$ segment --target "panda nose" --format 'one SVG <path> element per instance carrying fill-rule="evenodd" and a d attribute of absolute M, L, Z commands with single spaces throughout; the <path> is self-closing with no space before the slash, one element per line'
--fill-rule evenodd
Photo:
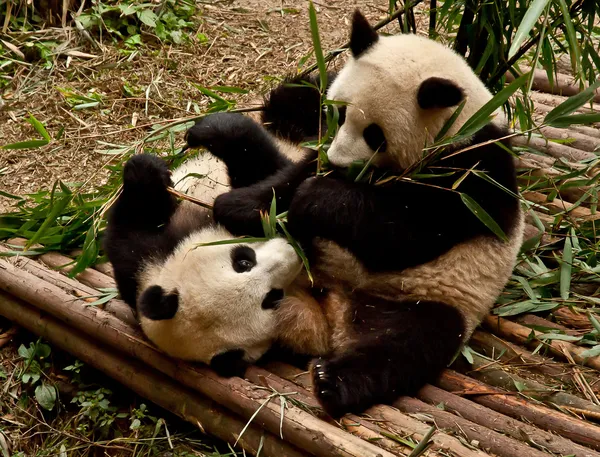
<path fill-rule="evenodd" d="M 262 309 L 275 309 L 279 306 L 279 302 L 284 298 L 284 293 L 282 289 L 273 289 L 268 292 L 263 301 L 261 305 Z"/>

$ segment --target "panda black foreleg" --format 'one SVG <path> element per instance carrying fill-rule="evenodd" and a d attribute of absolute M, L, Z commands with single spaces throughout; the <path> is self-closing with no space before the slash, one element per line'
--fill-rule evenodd
<path fill-rule="evenodd" d="M 135 306 L 137 287 L 136 275 L 143 260 L 149 256 L 159 254 L 168 249 L 169 239 L 163 236 L 165 226 L 170 220 L 177 206 L 176 198 L 167 192 L 167 187 L 171 185 L 170 172 L 165 162 L 156 156 L 143 154 L 133 156 L 124 167 L 122 192 L 109 211 L 107 228 L 104 235 L 103 247 L 115 271 L 115 278 L 122 297 L 130 306 Z"/>
<path fill-rule="evenodd" d="M 352 324 L 355 335 L 355 342 L 338 351 L 332 357 L 318 359 L 313 363 L 312 372 L 314 391 L 326 412 L 336 419 L 349 412 L 360 413 L 377 403 L 391 403 L 403 395 L 413 395 L 428 382 L 433 382 L 450 362 L 460 346 L 464 329 L 462 317 L 455 309 L 445 304 L 431 301 L 395 302 L 373 297 L 366 294 L 357 294 L 350 298 L 354 311 Z"/>
<path fill-rule="evenodd" d="M 213 210 L 215 221 L 222 225 L 233 234 L 238 236 L 247 235 L 260 237 L 264 235 L 261 219 L 261 212 L 269 212 L 272 201 L 275 196 L 277 214 L 287 211 L 296 190 L 304 180 L 314 173 L 316 167 L 314 161 L 316 157 L 316 151 L 312 154 L 308 154 L 302 161 L 288 165 L 262 181 L 250 186 L 234 189 L 224 194 L 219 195 L 215 200 Z"/>
<path fill-rule="evenodd" d="M 204 147 L 226 164 L 232 188 L 246 187 L 259 182 L 272 175 L 279 170 L 288 166 L 292 163 L 278 148 L 272 136 L 260 125 L 248 117 L 238 113 L 214 113 L 201 119 L 185 133 L 188 146 L 193 148 Z"/>

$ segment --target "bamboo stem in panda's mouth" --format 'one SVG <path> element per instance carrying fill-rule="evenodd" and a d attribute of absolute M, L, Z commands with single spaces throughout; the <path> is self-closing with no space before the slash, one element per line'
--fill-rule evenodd
<path fill-rule="evenodd" d="M 198 205 L 204 208 L 211 210 L 213 209 L 213 206 L 201 200 L 181 192 L 176 190 L 171 187 L 167 187 L 167 191 L 173 195 L 181 199 L 186 200 L 190 202 Z"/>

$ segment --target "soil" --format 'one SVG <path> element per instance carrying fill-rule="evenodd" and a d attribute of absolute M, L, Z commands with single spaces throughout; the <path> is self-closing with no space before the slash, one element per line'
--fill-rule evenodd
<path fill-rule="evenodd" d="M 150 126 L 161 121 L 195 115 L 204 110 L 210 101 L 193 84 L 208 87 L 216 85 L 234 86 L 249 90 L 249 94 L 236 96 L 238 107 L 249 106 L 284 75 L 296 72 L 298 63 L 312 48 L 307 1 L 248 0 L 244 1 L 216 1 L 199 4 L 198 31 L 191 34 L 193 42 L 182 46 L 163 45 L 150 35 L 143 35 L 145 45 L 134 55 L 125 54 L 122 42 L 115 44 L 110 39 L 94 37 L 95 46 L 74 28 L 49 28 L 35 32 L 30 40 L 52 40 L 60 42 L 61 52 L 53 57 L 50 69 L 43 69 L 39 61 L 18 66 L 11 83 L 0 96 L 0 146 L 40 138 L 27 119 L 30 114 L 43 123 L 53 139 L 64 129 L 62 137 L 41 148 L 31 149 L 0 150 L 0 191 L 21 195 L 50 188 L 56 180 L 93 186 L 105 181 L 109 173 L 105 166 L 119 157 L 106 153 L 119 147 L 130 145 L 147 134 Z M 387 2 L 327 0 L 315 3 L 324 51 L 334 49 L 346 42 L 352 13 L 358 6 L 373 24 L 385 17 Z M 94 108 L 73 110 L 63 94 L 65 90 L 82 95 L 98 94 L 101 104 Z M 0 196 L 0 213 L 8 211 L 13 200 Z M 399 31 L 395 21 L 382 31 L 391 33 Z M 22 37 L 9 33 L 13 43 L 19 43 Z M 208 40 L 200 44 L 197 34 L 204 34 Z M 416 19 L 427 22 L 425 16 Z M 339 65 L 343 57 L 332 64 Z"/>

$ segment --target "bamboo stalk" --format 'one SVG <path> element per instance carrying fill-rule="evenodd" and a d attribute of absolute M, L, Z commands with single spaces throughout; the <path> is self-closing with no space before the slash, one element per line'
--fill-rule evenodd
<path fill-rule="evenodd" d="M 0 314 L 48 340 L 57 346 L 110 376 L 133 391 L 184 419 L 197 425 L 202 431 L 234 444 L 246 423 L 225 410 L 214 402 L 178 385 L 167 377 L 158 373 L 139 362 L 122 356 L 111 350 L 92 342 L 88 337 L 72 329 L 54 318 L 48 316 L 31 306 L 0 293 Z M 240 447 L 256 456 L 262 440 L 261 455 L 276 457 L 304 457 L 308 455 L 273 435 L 265 432 L 256 424 L 251 424 L 239 440 Z"/>
<path fill-rule="evenodd" d="M 545 403 L 550 407 L 556 406 L 559 411 L 562 407 L 571 408 L 576 408 L 580 410 L 592 412 L 600 415 L 600 406 L 594 404 L 577 396 L 543 384 L 532 379 L 525 379 L 514 373 L 510 373 L 502 369 L 501 365 L 497 363 L 490 363 L 490 361 L 481 357 L 476 354 L 472 354 L 473 358 L 473 370 L 469 370 L 466 374 L 482 382 L 508 391 L 519 392 L 516 383 L 526 387 L 524 392 L 526 396 Z"/>
<path fill-rule="evenodd" d="M 536 338 L 540 333 L 516 323 L 507 320 L 502 318 L 490 315 L 485 318 L 483 322 L 485 327 L 494 333 L 502 337 L 526 346 L 533 344 L 537 345 L 542 341 L 551 353 L 562 359 L 566 358 L 565 351 L 571 355 L 576 363 L 588 366 L 597 370 L 600 370 L 600 356 L 586 358 L 581 356 L 585 349 L 568 342 L 556 340 L 544 341 Z M 534 338 L 530 339 L 531 334 Z"/>
<path fill-rule="evenodd" d="M 404 413 L 411 414 L 426 414 L 431 416 L 437 426 L 443 429 L 448 429 L 466 437 L 469 442 L 477 442 L 479 447 L 491 453 L 500 457 L 547 457 L 547 454 L 524 444 L 522 442 L 501 434 L 474 422 L 427 404 L 417 399 L 406 397 L 402 397 L 398 401 L 394 402 L 394 406 Z M 503 430 L 508 427 L 500 421 L 493 427 L 497 430 Z M 600 454 L 596 454 L 594 457 L 600 456 Z"/>
<path fill-rule="evenodd" d="M 596 457 L 600 454 L 560 436 L 555 435 L 528 424 L 499 413 L 491 409 L 468 400 L 431 385 L 426 385 L 418 394 L 418 398 L 432 405 L 444 404 L 444 411 L 450 411 L 471 422 L 506 434 L 516 439 L 541 447 L 559 455 L 566 455 L 575 453 L 576 457 Z M 526 454 L 514 454 L 519 457 Z M 469 428 L 461 426 L 464 431 Z M 501 455 L 502 449 L 497 454 Z"/>
<path fill-rule="evenodd" d="M 540 128 L 540 133 L 550 139 L 574 140 L 566 145 L 584 151 L 593 152 L 600 148 L 600 139 L 595 138 L 570 128 L 568 129 L 563 129 L 548 126 Z"/>
<path fill-rule="evenodd" d="M 382 428 L 395 435 L 402 436 L 411 436 L 420 442 L 429 430 L 430 426 L 420 421 L 401 413 L 395 409 L 385 405 L 378 405 L 368 409 L 365 413 L 371 420 L 366 420 L 354 415 L 345 415 L 345 423 L 351 423 L 358 424 L 372 431 L 382 433 Z M 457 439 L 438 430 L 433 437 L 430 451 L 438 451 L 443 455 L 449 451 L 458 456 L 465 457 L 471 457 L 488 455 L 480 451 L 469 448 L 464 445 Z M 310 380 L 307 373 L 289 365 L 278 362 L 272 362 L 267 365 L 269 371 L 299 386 L 298 388 L 310 388 Z M 379 425 L 374 426 L 373 421 L 380 421 Z"/>
<path fill-rule="evenodd" d="M 81 300 L 75 300 L 59 288 L 15 267 L 8 262 L 0 260 L 0 288 L 9 293 L 49 313 L 83 333 L 94 336 L 99 341 L 136 358 L 176 380 L 218 402 L 230 410 L 246 419 L 256 414 L 254 420 L 270 432 L 278 435 L 282 425 L 284 438 L 300 448 L 316 456 L 331 457 L 391 457 L 392 454 L 358 438 L 348 434 L 296 407 L 291 407 L 285 411 L 285 417 L 281 419 L 279 401 L 276 397 L 267 402 L 268 393 L 239 378 L 224 379 L 219 377 L 206 366 L 173 360 L 161 353 L 145 340 L 142 334 L 110 314 L 102 310 L 87 306 Z"/>
<path fill-rule="evenodd" d="M 563 200 L 557 199 L 553 201 L 547 201 L 547 195 L 539 192 L 531 191 L 521 193 L 524 199 L 541 206 L 547 208 L 549 212 L 553 214 L 566 212 L 569 216 L 588 221 L 600 219 L 600 213 L 593 214 L 589 209 L 581 206 L 576 206 L 572 203 Z"/>
<path fill-rule="evenodd" d="M 588 316 L 582 313 L 578 313 L 567 307 L 561 307 L 553 312 L 553 315 L 559 322 L 584 331 L 587 332 L 592 330 L 592 326 Z"/>
<path fill-rule="evenodd" d="M 298 402 L 305 408 L 316 415 L 324 415 L 320 405 L 314 396 L 310 391 L 310 386 L 304 387 L 261 368 L 256 367 L 248 374 L 247 378 L 256 384 L 274 389 L 279 392 L 291 393 L 295 394 L 289 398 L 294 402 Z M 410 448 L 385 437 L 382 429 L 372 422 L 362 420 L 360 417 L 350 414 L 343 417 L 340 422 L 346 430 L 355 435 L 373 442 L 374 444 L 395 454 L 406 455 L 410 454 Z M 291 366 L 288 366 L 288 373 L 297 373 L 302 371 Z M 431 457 L 437 456 L 439 454 L 429 453 Z M 283 366 L 285 364 L 275 364 Z"/>
<path fill-rule="evenodd" d="M 507 395 L 506 392 L 472 379 L 450 370 L 445 370 L 438 383 L 439 387 L 449 392 L 467 394 L 474 401 L 505 415 L 515 418 L 524 419 L 545 430 L 557 433 L 564 437 L 597 450 L 600 450 L 600 427 L 588 423 L 582 420 L 571 417 L 563 413 L 552 410 L 544 406 L 534 404 L 521 399 L 513 395 Z"/>
<path fill-rule="evenodd" d="M 551 85 L 546 74 L 545 70 L 539 69 L 534 69 L 532 88 L 537 91 L 566 96 L 572 96 L 578 94 L 580 90 L 579 86 L 573 82 L 573 77 L 559 73 L 555 75 L 554 85 Z M 507 82 L 511 82 L 514 80 L 514 76 L 510 72 L 506 72 L 506 78 Z M 600 91 L 597 90 L 593 100 L 596 102 L 600 102 Z M 531 68 L 521 67 L 524 73 L 531 71 Z"/>
<path fill-rule="evenodd" d="M 503 340 L 496 336 L 480 331 L 475 331 L 471 338 L 470 344 L 476 348 L 480 349 L 491 357 L 497 358 L 500 353 L 502 361 L 509 362 L 517 362 L 522 361 L 527 367 L 530 370 L 552 378 L 562 383 L 577 387 L 581 387 L 579 383 L 574 378 L 572 369 L 567 365 L 531 352 L 526 349 Z M 589 388 L 582 388 L 581 392 L 588 400 L 593 401 L 596 393 L 600 393 L 600 384 L 593 385 L 593 380 L 590 376 L 587 383 L 588 378 L 582 373 Z"/>
<path fill-rule="evenodd" d="M 592 159 L 596 157 L 594 153 L 583 150 L 577 149 L 572 146 L 549 141 L 543 138 L 533 136 L 529 138 L 525 136 L 518 136 L 513 139 L 513 144 L 517 146 L 527 147 L 528 146 L 539 151 L 545 152 L 551 156 L 557 158 L 563 158 L 573 162 Z"/>

